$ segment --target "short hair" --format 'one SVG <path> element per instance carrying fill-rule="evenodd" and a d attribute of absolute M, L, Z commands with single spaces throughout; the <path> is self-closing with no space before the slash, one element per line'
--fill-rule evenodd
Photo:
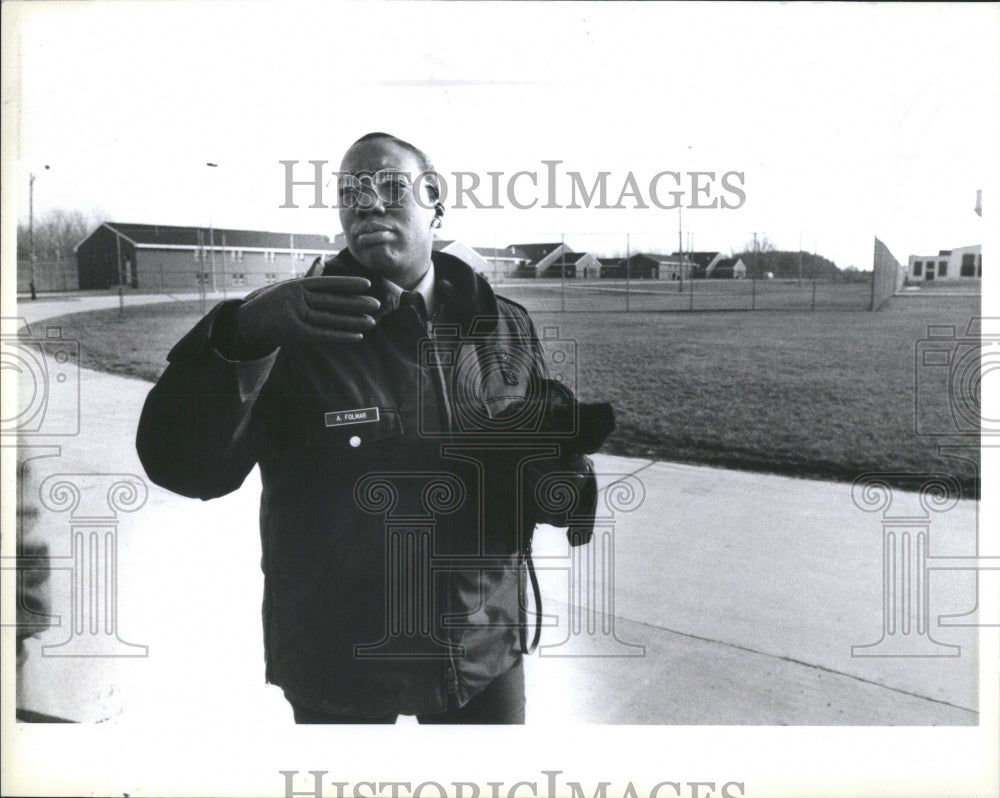
<path fill-rule="evenodd" d="M 438 180 L 438 175 L 429 156 L 422 150 L 414 145 L 389 133 L 376 131 L 365 134 L 354 142 L 349 148 L 350 149 L 359 144 L 367 141 L 381 139 L 388 140 L 412 154 L 416 159 L 421 172 L 426 177 L 426 184 L 433 200 L 440 199 L 440 186 Z"/>

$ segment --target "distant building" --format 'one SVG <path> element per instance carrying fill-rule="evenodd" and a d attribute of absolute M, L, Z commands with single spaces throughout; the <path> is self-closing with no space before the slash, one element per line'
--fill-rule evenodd
<path fill-rule="evenodd" d="M 659 279 L 672 281 L 687 280 L 691 278 L 693 263 L 685 257 L 663 256 L 660 261 Z"/>
<path fill-rule="evenodd" d="M 489 270 L 485 276 L 489 277 L 494 282 L 511 276 L 519 269 L 527 265 L 527 260 L 523 257 L 515 254 L 515 247 L 511 246 L 503 249 L 480 247 L 473 247 L 474 251 L 488 263 Z"/>
<path fill-rule="evenodd" d="M 252 288 L 303 275 L 317 257 L 324 258 L 337 252 L 337 246 L 324 235 L 109 222 L 101 225 L 75 248 L 80 289 L 100 289 L 120 285 L 143 289 L 222 290 L 226 288 Z"/>
<path fill-rule="evenodd" d="M 602 276 L 636 279 L 659 279 L 659 256 L 636 253 L 626 258 L 621 259 L 615 267 L 607 268 Z"/>
<path fill-rule="evenodd" d="M 671 256 L 672 259 L 678 259 L 682 257 L 685 262 L 692 264 L 690 276 L 695 279 L 702 279 L 706 277 L 710 268 L 723 258 L 722 253 L 715 251 L 698 251 L 681 253 L 675 251 Z"/>
<path fill-rule="evenodd" d="M 705 277 L 708 279 L 745 279 L 747 269 L 741 258 L 719 258 L 714 260 L 706 270 Z"/>
<path fill-rule="evenodd" d="M 981 245 L 971 245 L 948 250 L 940 250 L 937 255 L 910 255 L 907 273 L 907 282 L 911 284 L 940 280 L 950 280 L 977 279 L 982 277 L 981 268 L 982 264 Z"/>
<path fill-rule="evenodd" d="M 595 278 L 600 276 L 600 263 L 596 257 L 590 253 L 572 252 L 563 252 L 537 276 L 545 278 Z"/>
<path fill-rule="evenodd" d="M 487 261 L 475 250 L 456 240 L 446 240 L 436 239 L 433 244 L 433 250 L 447 253 L 461 260 L 471 267 L 476 272 L 488 277 L 492 270 L 491 264 Z"/>
<path fill-rule="evenodd" d="M 511 254 L 521 259 L 523 263 L 510 276 L 531 278 L 539 276 L 563 253 L 572 253 L 571 249 L 561 242 L 554 243 L 540 243 L 518 244 L 509 245 L 507 249 Z"/>
<path fill-rule="evenodd" d="M 618 259 L 613 262 L 607 262 L 603 259 L 602 277 L 614 279 L 649 279 L 672 280 L 689 279 L 692 266 L 691 261 L 672 257 L 665 254 L 642 252 L 632 254 L 627 258 Z"/>

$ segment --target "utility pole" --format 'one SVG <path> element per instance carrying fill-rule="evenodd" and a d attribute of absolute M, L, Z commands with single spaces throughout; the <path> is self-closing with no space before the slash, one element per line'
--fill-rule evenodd
<path fill-rule="evenodd" d="M 560 282 L 561 311 L 565 312 L 565 272 L 566 268 L 565 249 L 565 236 L 562 232 L 561 237 L 560 256 L 559 260 L 560 264 Z"/>
<path fill-rule="evenodd" d="M 753 232 L 753 265 L 754 279 L 756 279 L 758 272 L 758 243 L 757 232 Z"/>
<path fill-rule="evenodd" d="M 121 237 L 116 229 L 116 244 L 117 260 L 118 284 L 117 289 L 119 301 L 119 312 L 120 316 L 124 314 L 123 285 L 122 263 L 121 244 Z"/>
<path fill-rule="evenodd" d="M 679 273 L 680 277 L 679 292 L 683 293 L 684 265 L 684 255 L 682 219 L 682 206 L 678 205 L 678 241 Z"/>
<path fill-rule="evenodd" d="M 626 233 L 626 258 L 625 262 L 626 276 L 626 312 L 629 312 L 630 308 L 630 277 L 631 265 L 630 242 L 630 234 Z"/>
<path fill-rule="evenodd" d="M 29 282 L 31 300 L 36 300 L 36 255 L 34 243 L 33 224 L 33 187 L 36 177 L 35 173 L 29 173 L 29 243 L 30 275 L 30 284 Z M 50 166 L 46 164 L 43 169 L 49 170 Z"/>
<path fill-rule="evenodd" d="M 800 233 L 799 240 L 798 263 L 798 281 L 799 285 L 801 285 L 803 274 L 803 263 L 802 240 L 801 231 Z"/>
<path fill-rule="evenodd" d="M 215 258 L 214 235 L 214 230 L 210 219 L 209 237 L 210 257 L 213 285 L 213 291 L 216 291 L 216 275 Z"/>
<path fill-rule="evenodd" d="M 210 210 L 209 238 L 210 258 L 212 278 L 213 293 L 217 291 L 215 261 L 214 232 L 212 214 Z M 206 167 L 213 168 L 217 168 L 219 164 L 211 162 L 206 162 Z"/>

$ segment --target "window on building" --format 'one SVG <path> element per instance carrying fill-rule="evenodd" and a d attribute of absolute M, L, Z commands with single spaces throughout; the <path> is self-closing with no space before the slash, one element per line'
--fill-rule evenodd
<path fill-rule="evenodd" d="M 913 261 L 913 277 L 919 277 L 922 275 L 923 261 Z"/>
<path fill-rule="evenodd" d="M 938 261 L 938 276 L 943 277 L 947 276 L 948 261 Z"/>
<path fill-rule="evenodd" d="M 277 282 L 277 274 L 273 272 L 265 273 L 265 284 L 272 284 Z"/>
<path fill-rule="evenodd" d="M 976 276 L 976 255 L 973 253 L 967 253 L 962 256 L 961 272 L 960 273 L 962 277 L 972 277 Z"/>
<path fill-rule="evenodd" d="M 192 254 L 194 262 L 201 262 L 201 254 L 200 249 L 197 248 L 193 250 Z"/>

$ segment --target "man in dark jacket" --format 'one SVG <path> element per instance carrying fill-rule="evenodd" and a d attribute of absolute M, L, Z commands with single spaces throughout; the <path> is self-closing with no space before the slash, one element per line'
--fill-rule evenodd
<path fill-rule="evenodd" d="M 556 473 L 581 484 L 590 462 L 561 454 L 558 444 L 532 442 L 538 400 L 547 375 L 541 346 L 525 309 L 499 296 L 465 263 L 431 248 L 444 212 L 426 155 L 406 142 L 378 132 L 359 139 L 346 153 L 340 172 L 340 217 L 349 247 L 325 264 L 322 276 L 286 281 L 217 306 L 170 351 L 167 368 L 147 398 L 136 439 L 140 457 L 151 480 L 182 495 L 208 499 L 236 490 L 256 463 L 263 485 L 260 516 L 265 581 L 264 626 L 267 680 L 282 687 L 299 723 L 394 722 L 400 713 L 431 723 L 524 723 L 524 553 L 535 522 L 567 522 L 541 510 L 532 495 L 538 480 Z"/>

